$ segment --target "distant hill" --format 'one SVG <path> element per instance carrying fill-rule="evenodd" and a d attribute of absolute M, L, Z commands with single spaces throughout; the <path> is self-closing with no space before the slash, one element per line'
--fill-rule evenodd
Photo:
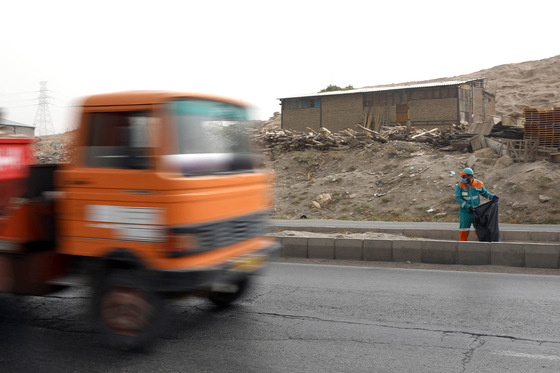
<path fill-rule="evenodd" d="M 446 80 L 459 80 L 475 78 L 487 78 L 486 89 L 496 95 L 496 115 L 522 114 L 525 107 L 537 108 L 560 107 L 560 55 L 546 59 L 501 65 L 471 73 L 457 76 L 416 82 L 398 83 L 404 84 L 436 82 Z"/>
<path fill-rule="evenodd" d="M 523 108 L 556 107 L 560 107 L 560 55 L 541 60 L 501 65 L 469 74 L 458 76 L 459 79 L 465 78 L 484 77 L 488 79 L 486 84 L 488 90 L 496 95 L 496 114 L 505 115 L 523 112 Z"/>

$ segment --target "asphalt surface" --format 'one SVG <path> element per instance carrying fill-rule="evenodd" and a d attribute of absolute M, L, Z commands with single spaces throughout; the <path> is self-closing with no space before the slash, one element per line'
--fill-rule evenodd
<path fill-rule="evenodd" d="M 192 298 L 177 301 L 169 305 L 166 316 L 167 324 L 156 343 L 146 353 L 125 353 L 107 348 L 96 334 L 89 331 L 86 321 L 90 292 L 79 288 L 45 297 L 0 297 L 0 365 L 4 371 L 33 372 L 168 372 L 184 371 L 205 372 L 532 372 L 560 372 L 560 313 L 560 277 L 556 276 L 486 273 L 349 266 L 273 263 L 265 275 L 257 278 L 257 285 L 240 304 L 223 311 L 217 310 L 204 300 Z"/>

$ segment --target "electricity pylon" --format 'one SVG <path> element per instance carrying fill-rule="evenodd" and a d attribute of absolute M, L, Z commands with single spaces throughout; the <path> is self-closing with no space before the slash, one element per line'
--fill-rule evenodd
<path fill-rule="evenodd" d="M 51 117 L 49 109 L 50 102 L 49 101 L 50 98 L 48 89 L 47 88 L 47 81 L 40 81 L 40 92 L 38 100 L 39 101 L 37 110 L 34 122 L 35 130 L 35 136 L 42 136 L 52 134 L 54 134 L 54 126 Z"/>

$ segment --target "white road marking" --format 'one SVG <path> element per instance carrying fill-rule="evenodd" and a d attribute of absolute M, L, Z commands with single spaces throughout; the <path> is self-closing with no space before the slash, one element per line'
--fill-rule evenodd
<path fill-rule="evenodd" d="M 560 356 L 554 355 L 545 355 L 537 354 L 523 353 L 511 351 L 498 351 L 496 352 L 492 352 L 492 354 L 497 355 L 499 355 L 511 357 L 516 357 L 534 359 L 543 360 L 560 361 Z"/>

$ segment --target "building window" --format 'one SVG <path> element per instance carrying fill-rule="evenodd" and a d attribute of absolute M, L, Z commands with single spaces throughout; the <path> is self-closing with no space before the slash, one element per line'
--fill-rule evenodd
<path fill-rule="evenodd" d="M 320 108 L 321 106 L 321 100 L 319 99 L 305 99 L 299 100 L 295 99 L 297 100 L 288 100 L 282 101 L 282 109 L 285 110 L 292 110 L 310 108 Z"/>
<path fill-rule="evenodd" d="M 282 102 L 282 106 L 283 110 L 294 110 L 299 108 L 299 101 L 295 100 L 287 100 Z"/>
<path fill-rule="evenodd" d="M 319 108 L 320 106 L 320 102 L 322 102 L 318 99 L 306 99 L 301 101 L 300 106 L 302 108 Z"/>

